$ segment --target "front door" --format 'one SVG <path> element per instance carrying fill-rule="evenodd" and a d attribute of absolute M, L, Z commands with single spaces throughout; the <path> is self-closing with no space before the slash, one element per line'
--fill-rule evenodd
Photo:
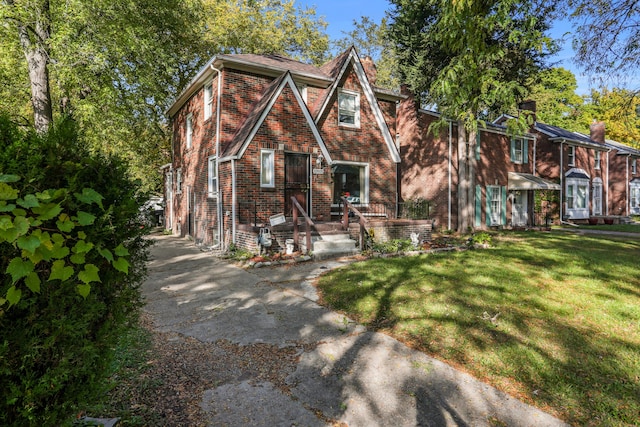
<path fill-rule="evenodd" d="M 515 191 L 512 208 L 512 220 L 513 226 L 526 226 L 528 218 L 527 207 L 527 191 Z"/>
<path fill-rule="evenodd" d="M 298 202 L 310 217 L 311 216 L 310 207 L 310 195 L 309 155 L 307 154 L 298 154 L 286 153 L 285 158 L 285 212 L 287 216 L 292 215 L 293 206 L 291 201 L 291 197 L 295 197 Z"/>

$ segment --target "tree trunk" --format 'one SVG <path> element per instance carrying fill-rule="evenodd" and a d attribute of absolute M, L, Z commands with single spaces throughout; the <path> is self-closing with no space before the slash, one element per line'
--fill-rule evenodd
<path fill-rule="evenodd" d="M 477 140 L 476 136 L 478 131 L 477 129 L 469 132 L 468 135 L 468 186 L 467 190 L 468 214 L 467 222 L 471 228 L 475 228 L 475 199 L 476 195 L 475 190 L 477 158 L 476 157 L 476 148 Z"/>
<path fill-rule="evenodd" d="M 469 217 L 469 186 L 468 163 L 469 155 L 467 145 L 466 131 L 463 121 L 459 120 L 458 123 L 458 193 L 458 213 L 457 217 L 458 221 L 458 232 L 465 233 L 470 226 L 468 219 Z"/>
<path fill-rule="evenodd" d="M 17 27 L 21 45 L 28 64 L 29 76 L 32 96 L 31 100 L 34 113 L 34 125 L 37 132 L 42 133 L 46 132 L 53 120 L 48 68 L 49 60 L 49 53 L 46 48 L 50 40 L 50 9 L 49 0 L 40 0 L 34 7 L 33 15 L 35 19 L 31 26 L 23 22 L 19 23 Z M 13 1 L 9 1 L 8 5 L 13 5 Z"/>

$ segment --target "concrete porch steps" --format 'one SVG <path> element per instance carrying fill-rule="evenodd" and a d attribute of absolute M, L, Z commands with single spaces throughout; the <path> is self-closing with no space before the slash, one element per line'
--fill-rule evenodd
<path fill-rule="evenodd" d="M 356 246 L 357 242 L 350 238 L 349 234 L 341 230 L 324 230 L 314 231 L 311 236 L 312 250 L 313 257 L 316 259 L 322 259 L 340 256 L 356 254 L 360 252 Z M 306 252 L 306 236 L 302 231 L 299 236 L 299 240 L 298 244 L 301 251 Z"/>

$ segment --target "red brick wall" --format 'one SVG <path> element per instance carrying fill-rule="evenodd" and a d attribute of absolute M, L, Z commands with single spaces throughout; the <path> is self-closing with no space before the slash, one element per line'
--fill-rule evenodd
<path fill-rule="evenodd" d="M 411 98 L 401 102 L 398 112 L 398 131 L 400 135 L 401 167 L 401 201 L 407 201 L 421 198 L 429 201 L 435 228 L 448 228 L 448 208 L 449 146 L 448 125 L 436 136 L 429 129 L 430 125 L 438 119 L 435 115 L 430 114 L 418 109 Z M 452 185 L 451 204 L 452 216 L 451 220 L 452 228 L 456 228 L 457 220 L 457 128 L 454 126 L 451 141 L 451 175 Z"/>
<path fill-rule="evenodd" d="M 334 161 L 347 161 L 365 163 L 369 164 L 369 203 L 382 203 L 394 206 L 396 199 L 397 177 L 396 164 L 392 159 L 383 135 L 375 119 L 371 106 L 364 95 L 362 88 L 353 69 L 350 65 L 345 73 L 340 87 L 360 93 L 360 128 L 338 126 L 338 119 L 337 92 L 333 95 L 330 101 L 330 107 L 319 120 L 318 125 L 323 139 Z M 383 102 L 378 106 L 386 106 L 386 116 L 390 118 L 394 110 Z"/>

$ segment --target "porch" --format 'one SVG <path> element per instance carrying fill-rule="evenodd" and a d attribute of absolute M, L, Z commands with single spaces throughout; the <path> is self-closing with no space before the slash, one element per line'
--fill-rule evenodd
<path fill-rule="evenodd" d="M 291 250 L 291 243 L 294 251 L 313 254 L 314 258 L 324 258 L 358 253 L 364 250 L 374 242 L 385 242 L 397 239 L 409 239 L 413 236 L 421 241 L 430 241 L 433 221 L 428 218 L 429 207 L 427 202 L 412 202 L 389 206 L 381 203 L 353 204 L 346 199 L 339 206 L 340 212 L 333 206 L 330 219 L 325 221 L 309 217 L 297 201 L 292 200 L 294 208 L 290 216 L 279 215 L 269 218 L 258 212 L 256 202 L 244 203 L 243 215 L 239 216 L 240 220 L 236 230 L 236 245 L 252 252 L 259 253 L 263 250 L 270 252 L 283 252 Z M 267 228 L 270 242 L 260 242 L 260 235 Z"/>

